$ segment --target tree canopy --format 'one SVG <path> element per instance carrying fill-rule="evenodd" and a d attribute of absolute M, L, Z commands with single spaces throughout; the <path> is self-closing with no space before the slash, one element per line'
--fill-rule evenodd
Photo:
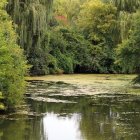
<path fill-rule="evenodd" d="M 134 14 L 133 17 L 132 27 L 130 31 L 129 30 L 129 35 L 127 39 L 123 40 L 121 44 L 118 46 L 117 50 L 118 58 L 117 62 L 122 66 L 125 71 L 136 73 L 140 74 L 140 41 L 139 43 L 140 39 L 140 11 L 136 11 L 138 12 Z M 135 79 L 137 80 L 140 78 Z"/>
<path fill-rule="evenodd" d="M 8 4 L 7 9 L 8 12 L 11 16 L 13 20 L 17 25 L 17 30 L 19 37 L 19 44 L 24 50 L 26 55 L 29 62 L 32 66 L 31 71 L 31 73 L 38 74 L 47 74 L 47 72 L 45 64 L 47 65 L 46 59 L 48 58 L 44 52 L 44 49 L 41 44 L 42 44 L 42 40 L 45 36 L 48 26 L 51 15 L 52 4 L 53 0 L 27 0 L 23 1 L 15 0 L 8 0 Z M 43 58 L 44 56 L 44 60 Z"/>
<path fill-rule="evenodd" d="M 27 57 L 28 61 L 32 66 L 30 73 L 32 75 L 40 75 L 62 73 L 86 72 L 87 73 L 138 73 L 139 65 L 137 62 L 139 58 L 137 54 L 134 53 L 134 49 L 136 45 L 138 33 L 135 28 L 138 26 L 136 16 L 139 12 L 140 0 L 71 0 L 43 0 L 15 1 L 9 0 L 8 6 L 6 8 L 8 12 L 11 16 L 17 27 L 16 29 L 19 36 L 18 44 L 23 48 Z M 128 46 L 131 46 L 129 50 L 128 52 Z"/>

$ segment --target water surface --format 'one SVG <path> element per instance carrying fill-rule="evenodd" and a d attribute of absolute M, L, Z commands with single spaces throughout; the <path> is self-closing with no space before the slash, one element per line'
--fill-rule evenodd
<path fill-rule="evenodd" d="M 5 118 L 1 116 L 0 125 L 0 140 L 140 140 L 140 97 L 138 93 L 133 95 L 128 93 L 124 92 L 125 87 L 129 82 L 129 78 L 119 77 L 116 81 L 108 76 L 103 76 L 99 78 L 95 78 L 90 77 L 90 80 L 85 81 L 85 75 L 82 83 L 82 78 L 78 78 L 81 80 L 72 79 L 72 77 L 68 78 L 64 80 L 59 77 L 56 81 L 52 81 L 39 79 L 40 81 L 34 79 L 30 82 L 25 98 L 28 108 L 25 112 L 14 114 L 10 114 Z"/>

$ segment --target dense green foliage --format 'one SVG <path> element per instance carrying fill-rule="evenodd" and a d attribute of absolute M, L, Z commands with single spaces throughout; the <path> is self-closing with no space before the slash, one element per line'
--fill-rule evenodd
<path fill-rule="evenodd" d="M 133 15 L 133 22 L 131 30 L 129 31 L 129 35 L 127 39 L 123 40 L 122 42 L 117 49 L 118 57 L 117 62 L 122 66 L 124 70 L 130 72 L 134 72 L 140 74 L 140 11 L 136 11 L 138 12 Z M 140 79 L 138 78 L 140 77 L 136 78 L 136 82 L 137 80 L 139 81 Z"/>
<path fill-rule="evenodd" d="M 9 2 L 7 8 L 8 13 L 11 15 L 14 21 L 17 25 L 18 26 L 17 31 L 19 34 L 19 42 L 20 46 L 22 46 L 25 51 L 27 58 L 29 62 L 33 67 L 31 69 L 31 73 L 38 74 L 47 74 L 47 70 L 46 69 L 47 63 L 46 58 L 47 60 L 46 49 L 44 52 L 44 49 L 41 44 L 42 44 L 42 40 L 44 37 L 46 33 L 47 27 L 49 22 L 52 4 L 52 0 L 28 0 L 23 1 L 19 0 L 8 0 Z"/>
<path fill-rule="evenodd" d="M 139 45 L 133 42 L 139 41 L 139 30 L 136 29 L 139 28 L 139 23 L 135 24 L 138 20 L 139 12 L 135 13 L 139 8 L 140 4 L 140 0 L 131 0 L 127 1 L 119 0 L 96 0 L 82 1 L 78 0 L 74 2 L 72 1 L 68 1 L 62 0 L 57 3 L 57 10 L 55 10 L 55 16 L 59 15 L 56 20 L 60 23 L 56 26 L 63 25 L 70 29 L 73 28 L 79 34 L 83 37 L 87 47 L 83 47 L 86 53 L 81 52 L 80 55 L 83 54 L 85 57 L 78 59 L 79 60 L 85 62 L 80 64 L 80 68 L 75 62 L 74 72 L 82 72 L 115 73 L 139 73 L 140 66 L 139 63 L 140 56 L 139 53 Z M 70 47 L 72 48 L 66 52 L 71 53 L 75 56 L 78 56 L 78 52 L 76 55 L 75 52 L 76 48 Z M 67 40 L 67 44 L 71 44 L 71 40 Z M 76 44 L 72 44 L 72 46 L 76 46 L 77 42 Z M 80 7 L 77 3 L 81 3 Z M 65 38 L 66 34 L 63 34 L 64 38 Z M 80 45 L 78 47 L 81 51 Z M 72 3 L 74 5 L 71 7 Z M 67 17 L 71 16 L 71 18 Z M 75 61 L 74 56 L 73 59 Z"/>
<path fill-rule="evenodd" d="M 17 35 L 16 35 L 13 27 L 12 22 L 6 11 L 4 9 L 6 5 L 6 1 L 5 0 L 1 0 L 3 1 L 0 1 L 0 109 L 9 108 L 11 108 L 18 104 L 21 101 L 23 92 L 24 92 L 25 87 L 25 83 L 24 79 L 25 73 L 27 68 L 25 59 L 23 55 L 23 51 L 20 48 L 16 43 L 17 39 Z"/>
<path fill-rule="evenodd" d="M 115 49 L 117 42 L 118 44 L 118 38 L 116 35 L 117 31 L 118 33 L 117 26 L 117 12 L 116 7 L 110 4 L 105 4 L 100 1 L 91 1 L 84 3 L 80 12 L 80 14 L 78 20 L 78 25 L 80 29 L 84 35 L 86 39 L 90 41 L 91 43 L 99 48 L 102 54 L 100 57 L 102 57 L 100 62 L 98 63 L 100 64 L 99 69 L 102 69 L 101 73 L 104 72 L 104 73 L 111 72 L 115 72 L 114 65 L 114 47 Z"/>
<path fill-rule="evenodd" d="M 115 56 L 114 52 L 114 48 L 117 44 L 116 33 L 114 36 L 114 32 L 117 31 L 117 10 L 113 5 L 109 4 L 105 4 L 101 2 L 87 2 L 85 3 L 81 2 L 83 5 L 81 9 L 77 3 L 81 3 L 78 0 L 74 2 L 72 1 L 67 1 L 67 2 L 63 0 L 55 3 L 55 8 L 58 3 L 57 9 L 58 10 L 54 9 L 54 16 L 51 21 L 50 28 L 47 38 L 48 41 L 47 46 L 50 51 L 49 55 L 52 62 L 48 59 L 49 65 L 48 64 L 49 73 L 63 73 L 61 72 L 68 73 L 78 72 L 87 73 L 115 73 L 118 71 L 118 67 L 114 63 Z M 70 7 L 66 9 L 67 5 L 73 6 L 74 4 L 75 10 Z M 71 12 L 75 12 L 75 14 L 71 14 Z M 92 18 L 95 16 L 97 18 Z M 99 25 L 97 28 L 97 23 Z"/>
<path fill-rule="evenodd" d="M 60 72 L 68 73 L 72 73 L 76 71 L 77 66 L 82 68 L 83 67 L 88 67 L 89 63 L 89 53 L 90 45 L 88 41 L 86 41 L 82 35 L 77 33 L 69 28 L 60 27 L 58 28 L 53 29 L 53 32 L 51 29 L 50 40 L 49 45 L 51 49 L 50 53 L 54 59 L 55 65 L 52 67 L 57 68 L 61 71 Z M 51 67 L 51 65 L 48 66 Z"/>
<path fill-rule="evenodd" d="M 9 0 L 9 4 L 7 10 L 13 18 L 14 22 L 18 25 L 17 30 L 20 36 L 19 40 L 19 44 L 23 47 L 26 53 L 29 62 L 32 66 L 31 70 L 31 74 L 36 75 L 40 75 L 49 74 L 82 72 L 83 73 L 131 73 L 138 73 L 139 69 L 139 65 L 138 63 L 139 57 L 133 47 L 139 49 L 139 46 L 133 41 L 137 42 L 139 34 L 135 31 L 138 25 L 136 22 L 139 20 L 134 17 L 139 14 L 138 10 L 140 5 L 140 0 L 57 0 L 53 2 L 53 0 L 38 0 L 20 1 L 16 0 L 15 2 Z M 128 51 L 128 47 L 131 48 Z"/>
<path fill-rule="evenodd" d="M 117 7 L 118 11 L 126 11 L 132 13 L 130 12 L 135 12 L 138 7 L 139 9 L 140 4 L 140 0 L 103 0 L 106 1 L 111 2 L 113 4 Z"/>

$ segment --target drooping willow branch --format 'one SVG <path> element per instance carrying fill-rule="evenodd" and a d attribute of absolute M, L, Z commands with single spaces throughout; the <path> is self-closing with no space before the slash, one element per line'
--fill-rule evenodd
<path fill-rule="evenodd" d="M 47 27 L 50 17 L 53 0 L 9 0 L 9 2 L 7 8 L 8 13 L 11 15 L 14 21 L 18 26 L 17 31 L 19 34 L 19 43 L 24 49 L 27 55 L 27 56 L 31 53 L 30 51 L 34 49 L 32 48 L 40 47 L 40 42 L 42 37 L 47 29 Z"/>

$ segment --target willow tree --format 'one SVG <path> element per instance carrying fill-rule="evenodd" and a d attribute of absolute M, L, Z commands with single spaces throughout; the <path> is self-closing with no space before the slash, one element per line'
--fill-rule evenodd
<path fill-rule="evenodd" d="M 113 4 L 117 9 L 118 13 L 118 21 L 119 25 L 118 27 L 120 28 L 119 32 L 120 30 L 119 36 L 120 34 L 120 42 L 124 41 L 123 40 L 128 38 L 129 34 L 129 29 L 130 31 L 132 27 L 133 17 L 133 13 L 135 13 L 140 6 L 140 0 L 102 0 L 102 1 Z"/>
<path fill-rule="evenodd" d="M 41 44 L 46 32 L 49 21 L 51 14 L 51 9 L 53 1 L 53 0 L 8 0 L 9 2 L 7 9 L 8 12 L 12 17 L 14 21 L 17 25 L 17 31 L 19 35 L 19 43 L 24 49 L 30 64 L 32 64 L 33 65 L 32 70 L 33 73 L 38 74 L 45 74 L 46 72 L 46 67 L 45 67 L 47 64 L 47 57 L 45 53 L 47 51 L 45 47 L 44 49 Z M 42 60 L 39 60 L 42 58 L 40 57 L 46 57 Z"/>
<path fill-rule="evenodd" d="M 101 0 L 104 2 L 109 2 L 113 4 L 117 7 L 118 11 L 126 11 L 131 13 L 132 12 L 136 11 L 136 10 L 140 5 L 140 0 Z"/>
<path fill-rule="evenodd" d="M 131 12 L 137 11 L 135 10 L 139 7 L 140 3 L 140 0 L 111 0 L 115 5 L 118 9 L 119 11 L 123 11 L 121 10 Z"/>
<path fill-rule="evenodd" d="M 138 74 L 138 77 L 133 81 L 138 82 L 140 82 L 140 11 L 136 11 L 138 12 L 134 14 L 133 19 L 132 25 L 132 29 L 129 33 L 128 39 L 123 40 L 123 41 L 119 46 L 117 50 L 118 57 L 118 61 L 117 61 L 122 67 L 123 65 L 124 70 L 126 71 L 133 72 Z"/>

